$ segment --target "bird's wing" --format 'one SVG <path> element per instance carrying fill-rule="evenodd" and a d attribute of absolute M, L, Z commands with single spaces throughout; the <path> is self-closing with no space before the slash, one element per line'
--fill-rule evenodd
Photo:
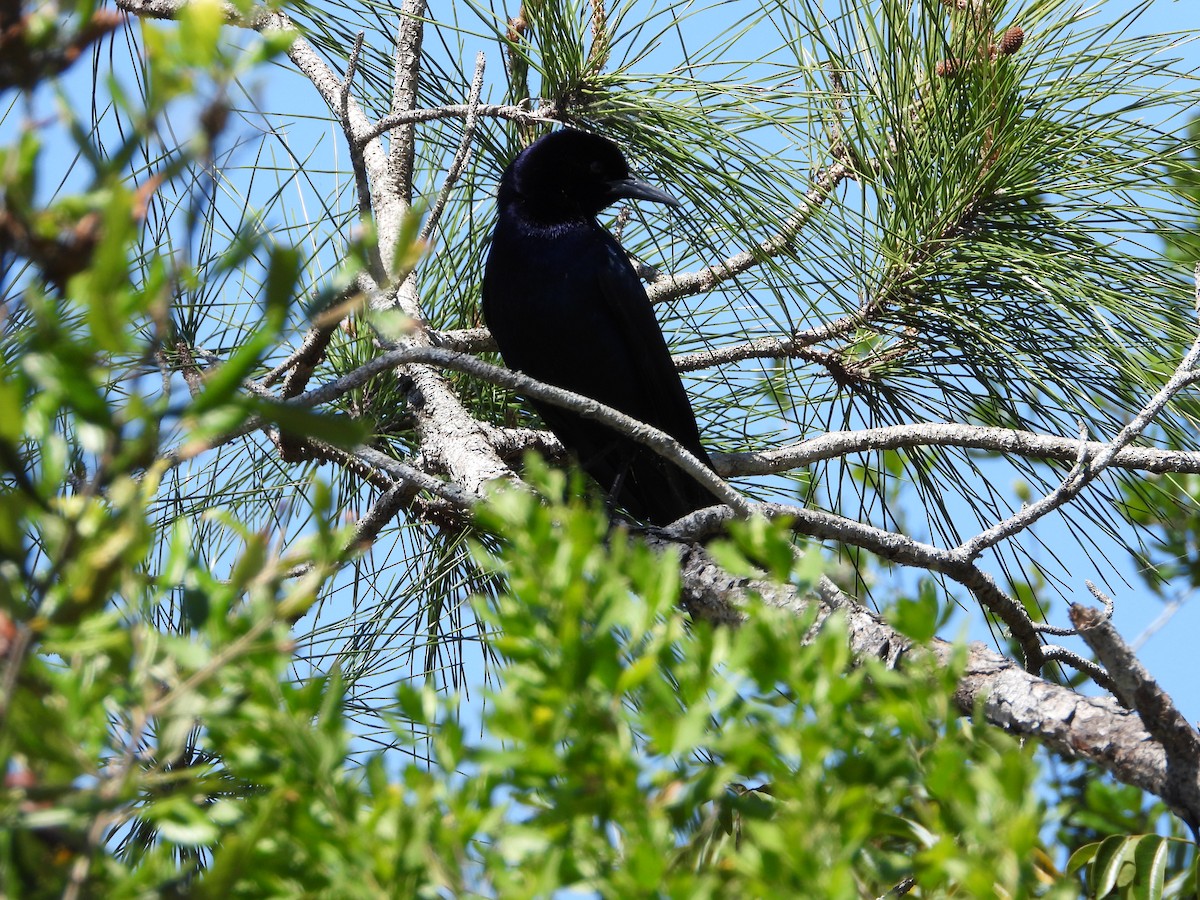
<path fill-rule="evenodd" d="M 689 401 L 644 288 L 618 243 L 597 225 L 574 223 L 569 227 L 538 231 L 524 222 L 497 229 L 484 280 L 484 314 L 508 365 L 540 380 L 592 398 L 672 435 L 689 451 L 707 463 Z M 707 490 L 658 454 L 594 420 L 544 402 L 533 401 L 546 423 L 613 500 L 637 517 L 661 524 L 717 501 Z"/>
<path fill-rule="evenodd" d="M 619 343 L 627 349 L 624 362 L 631 368 L 628 374 L 614 373 L 619 380 L 638 387 L 620 407 L 631 415 L 672 435 L 691 452 L 707 462 L 690 402 L 674 364 L 666 341 L 645 290 L 624 252 L 613 238 L 605 242 L 611 260 L 597 279 L 596 295 L 620 337 Z"/>

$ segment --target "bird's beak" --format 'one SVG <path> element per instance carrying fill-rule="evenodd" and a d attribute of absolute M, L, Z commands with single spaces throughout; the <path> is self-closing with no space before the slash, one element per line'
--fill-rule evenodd
<path fill-rule="evenodd" d="M 619 199 L 642 199 L 657 202 L 673 207 L 681 207 L 681 202 L 668 193 L 646 182 L 632 178 L 628 178 L 607 182 L 609 202 Z"/>

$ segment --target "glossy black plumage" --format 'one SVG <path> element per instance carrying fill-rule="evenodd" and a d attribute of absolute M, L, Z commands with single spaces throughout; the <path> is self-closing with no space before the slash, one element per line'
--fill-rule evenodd
<path fill-rule="evenodd" d="M 588 396 L 668 433 L 702 461 L 708 463 L 689 402 L 643 286 L 618 243 L 595 219 L 598 212 L 620 198 L 639 198 L 674 204 L 673 197 L 632 178 L 620 150 L 607 139 L 574 130 L 561 130 L 542 137 L 515 158 L 501 180 L 498 198 L 499 212 L 483 282 L 483 314 L 507 365 L 546 383 Z M 662 525 L 695 510 L 719 502 L 707 489 L 657 453 L 602 425 L 561 408 L 534 401 L 543 420 L 617 504 L 639 519 Z"/>

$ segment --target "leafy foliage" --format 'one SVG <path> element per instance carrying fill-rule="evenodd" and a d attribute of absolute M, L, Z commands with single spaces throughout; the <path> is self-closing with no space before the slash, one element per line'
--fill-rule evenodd
<path fill-rule="evenodd" d="M 484 732 L 503 746 L 446 751 L 439 736 L 432 742 L 444 767 L 462 767 L 485 796 L 511 793 L 515 835 L 485 843 L 484 868 L 499 894 L 524 896 L 575 883 L 604 895 L 746 895 L 859 896 L 880 893 L 910 873 L 933 897 L 954 886 L 971 894 L 1031 891 L 1036 881 L 1033 852 L 1044 811 L 1031 788 L 1037 772 L 1028 753 L 1004 737 L 961 721 L 952 712 L 954 674 L 916 669 L 900 673 L 851 664 L 843 628 L 830 621 L 808 642 L 808 624 L 786 612 L 757 607 L 738 629 L 687 628 L 676 607 L 677 566 L 617 533 L 605 541 L 604 524 L 578 504 L 546 506 L 528 494 L 509 491 L 480 513 L 485 525 L 505 536 L 508 549 L 496 560 L 510 586 L 486 615 L 502 632 L 495 644 L 506 660 L 504 689 L 490 696 Z M 746 533 L 739 543 L 753 552 L 762 544 Z M 430 732 L 443 736 L 451 724 L 442 719 Z"/>
<path fill-rule="evenodd" d="M 511 586 L 492 602 L 480 598 L 477 612 L 495 629 L 491 641 L 506 660 L 503 687 L 488 694 L 475 740 L 460 717 L 457 698 L 403 683 L 393 728 L 413 757 L 399 769 L 380 751 L 354 761 L 340 679 L 287 684 L 287 621 L 311 602 L 320 571 L 336 551 L 336 530 L 282 557 L 272 557 L 265 535 L 246 532 L 234 582 L 217 583 L 190 554 L 187 530 L 178 531 L 171 563 L 152 585 L 187 584 L 191 629 L 180 637 L 96 608 L 39 631 L 27 651 L 4 730 L 4 757 L 23 777 L 2 795 L 8 891 L 65 884 L 88 854 L 87 888 L 117 896 L 146 890 L 193 896 L 251 896 L 331 892 L 340 896 L 420 895 L 435 891 L 531 897 L 574 885 L 606 896 L 768 894 L 856 898 L 914 876 L 929 897 L 949 892 L 1028 894 L 1040 882 L 1035 853 L 1046 813 L 1033 788 L 1037 772 L 1029 752 L 998 732 L 959 720 L 953 710 L 954 671 L 913 669 L 900 673 L 850 661 L 844 630 L 831 620 L 815 636 L 792 614 L 760 608 L 738 629 L 689 628 L 677 608 L 678 566 L 623 534 L 609 535 L 602 510 L 509 490 L 480 511 L 481 524 L 503 541 L 500 553 L 476 550 Z M 308 553 L 315 573 L 286 588 L 283 576 Z M 123 548 L 121 563 L 137 564 L 145 546 Z M 765 542 L 748 531 L 739 544 L 753 553 Z M 562 493 L 563 478 L 545 474 L 551 498 Z"/>

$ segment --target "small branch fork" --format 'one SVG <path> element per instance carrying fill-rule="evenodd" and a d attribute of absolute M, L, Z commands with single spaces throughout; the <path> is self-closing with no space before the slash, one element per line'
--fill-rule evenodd
<path fill-rule="evenodd" d="M 727 474 L 778 471 L 824 458 L 890 446 L 941 445 L 995 449 L 1076 461 L 1062 483 L 1043 498 L 953 549 L 939 548 L 829 513 L 783 505 L 751 503 L 668 436 L 613 409 L 456 351 L 483 346 L 489 337 L 481 330 L 438 335 L 420 326 L 369 363 L 328 384 L 304 391 L 332 333 L 330 320 L 321 320 L 286 363 L 246 389 L 271 397 L 271 386 L 286 377 L 281 401 L 311 408 L 331 402 L 377 375 L 397 368 L 408 379 L 420 462 L 401 462 L 366 446 L 347 451 L 306 438 L 298 449 L 310 458 L 332 461 L 360 474 L 382 492 L 357 526 L 353 544 L 366 545 L 403 508 L 434 521 L 461 521 L 490 481 L 519 482 L 499 451 L 512 454 L 514 436 L 474 419 L 439 372 L 457 370 L 597 420 L 666 456 L 729 504 L 702 510 L 647 536 L 648 543 L 674 547 L 709 534 L 735 515 L 787 516 L 798 533 L 860 547 L 887 559 L 945 574 L 963 585 L 1006 623 L 1022 648 L 1030 673 L 980 647 L 974 647 L 956 699 L 968 714 L 981 702 L 988 720 L 1020 734 L 1035 735 L 1060 753 L 1086 756 L 1120 778 L 1165 798 L 1193 826 L 1200 821 L 1199 740 L 1141 669 L 1110 626 L 1073 610 L 1072 620 L 1109 672 L 1061 648 L 1042 646 L 1041 635 L 1053 631 L 1032 623 L 1024 609 L 974 563 L 981 554 L 1071 501 L 1110 466 L 1174 472 L 1200 469 L 1200 454 L 1169 454 L 1130 446 L 1178 392 L 1198 381 L 1199 338 L 1161 392 L 1109 443 L 1088 442 L 1083 430 L 1077 440 L 947 425 L 928 425 L 835 434 L 766 453 L 718 456 L 719 469 Z M 397 34 L 392 109 L 386 118 L 371 123 L 350 93 L 362 42 L 356 40 L 344 77 L 331 70 L 282 12 L 260 8 L 243 17 L 231 4 L 224 9 L 229 22 L 260 31 L 283 30 L 294 35 L 287 54 L 337 116 L 352 150 L 360 215 L 374 217 L 379 240 L 369 266 L 342 300 L 364 296 L 372 308 L 399 308 L 418 323 L 424 320 L 413 274 L 396 272 L 393 257 L 400 226 L 412 207 L 415 124 L 439 119 L 462 118 L 465 131 L 421 237 L 432 238 L 451 192 L 468 162 L 478 120 L 487 117 L 530 123 L 550 118 L 554 110 L 480 104 L 484 59 L 479 58 L 466 104 L 416 109 L 425 1 L 405 0 Z M 834 365 L 836 355 L 813 350 L 814 345 L 851 334 L 904 295 L 904 286 L 935 249 L 918 247 L 887 274 L 880 292 L 852 314 L 818 328 L 676 360 L 684 370 L 763 356 L 806 358 Z M 787 249 L 828 197 L 855 172 L 844 152 L 823 171 L 777 235 L 716 265 L 659 279 L 647 291 L 655 303 L 708 291 Z M 805 604 L 792 588 L 732 578 L 695 543 L 683 549 L 684 604 L 693 614 L 733 622 L 740 614 L 736 603 L 750 590 L 793 610 Z M 842 612 L 852 623 L 854 650 L 898 664 L 909 643 L 825 582 L 820 589 L 822 613 Z M 1141 716 L 1121 711 L 1114 702 L 1081 697 L 1031 675 L 1048 659 L 1062 660 L 1089 673 Z M 174 18 L 189 0 L 116 0 L 121 9 L 144 17 Z M 259 420 L 203 447 L 186 447 L 164 460 L 173 465 L 219 444 L 266 426 Z M 936 641 L 929 651 L 949 664 L 952 648 Z M 390 131 L 387 151 L 379 139 Z"/>
<path fill-rule="evenodd" d="M 1161 747 L 1165 755 L 1166 793 L 1160 794 L 1200 837 L 1200 735 L 1175 706 L 1171 698 L 1150 675 L 1112 624 L 1109 613 L 1113 602 L 1089 581 L 1087 585 L 1094 596 L 1106 606 L 1106 612 L 1075 603 L 1070 609 L 1070 618 L 1079 635 L 1111 674 L 1112 693 L 1124 707 L 1137 713 L 1149 734 Z"/>

